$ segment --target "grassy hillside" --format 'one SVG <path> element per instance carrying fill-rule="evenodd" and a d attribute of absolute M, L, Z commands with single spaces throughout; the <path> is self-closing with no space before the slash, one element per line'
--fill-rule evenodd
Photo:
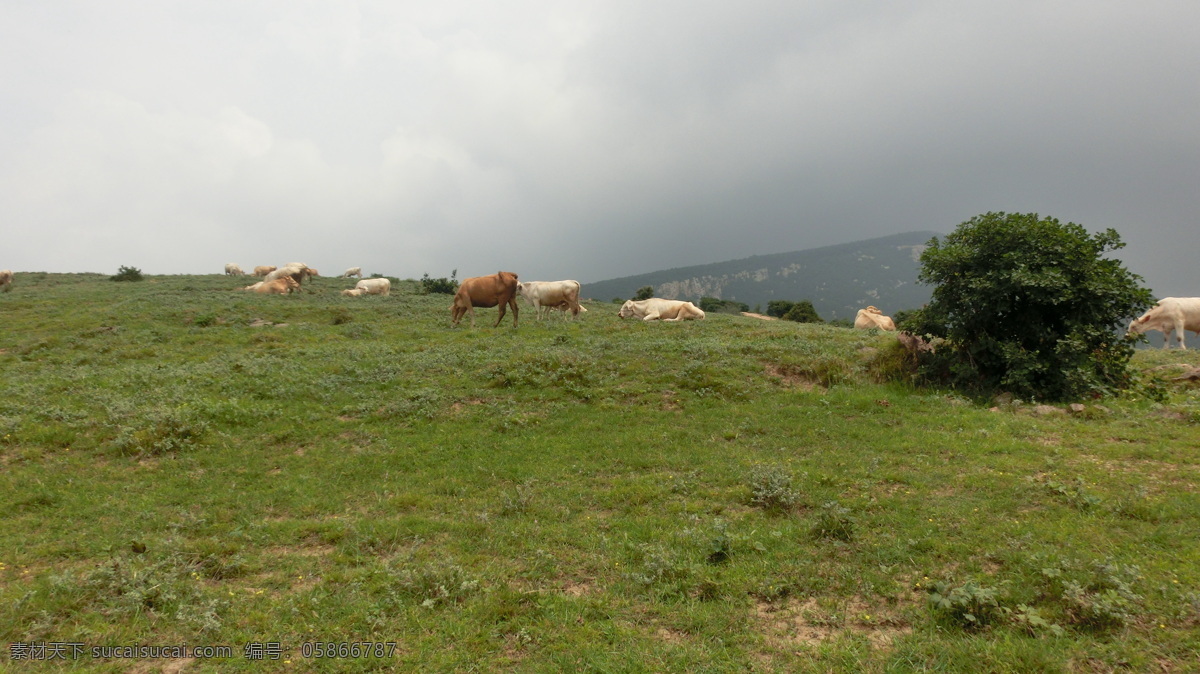
<path fill-rule="evenodd" d="M 890 314 L 898 310 L 919 308 L 931 297 L 930 288 L 917 284 L 920 252 L 936 232 L 911 232 L 851 243 L 652 272 L 623 278 L 585 283 L 582 294 L 600 301 L 632 297 L 642 286 L 652 286 L 660 297 L 698 301 L 703 295 L 765 307 L 770 300 L 811 300 L 821 317 L 827 320 L 854 317 L 858 309 L 874 304 Z"/>
<path fill-rule="evenodd" d="M 397 282 L 390 297 L 341 298 L 336 292 L 354 282 L 321 278 L 302 296 L 255 296 L 232 290 L 247 281 L 216 276 L 169 276 L 118 284 L 97 275 L 18 274 L 15 290 L 0 297 L 0 642 L 24 644 L 67 642 L 93 646 L 227 645 L 232 659 L 93 660 L 88 649 L 74 664 L 82 671 L 491 671 L 1196 671 L 1200 647 L 1200 468 L 1197 464 L 1200 395 L 1168 379 L 1182 364 L 1200 365 L 1198 352 L 1139 352 L 1137 363 L 1166 395 L 1098 401 L 1075 414 L 1014 405 L 993 412 L 952 395 L 875 382 L 871 364 L 891 337 L 844 329 L 722 315 L 680 325 L 621 322 L 611 304 L 593 304 L 580 321 L 534 322 L 531 310 L 493 330 L 494 310 L 480 310 L 477 329 L 449 328 L 447 296 L 417 296 L 413 282 Z M 342 657 L 320 657 L 329 642 L 346 642 Z M 350 658 L 353 642 L 369 642 L 368 654 Z"/>

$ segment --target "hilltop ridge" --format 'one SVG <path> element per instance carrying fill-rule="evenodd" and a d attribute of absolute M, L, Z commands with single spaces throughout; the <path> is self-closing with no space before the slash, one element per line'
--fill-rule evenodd
<path fill-rule="evenodd" d="M 657 271 L 584 284 L 584 296 L 599 300 L 631 297 L 643 286 L 653 286 L 658 297 L 696 301 L 704 295 L 764 307 L 769 300 L 811 300 L 823 319 L 852 318 L 860 307 L 876 305 L 888 313 L 903 309 L 917 308 L 929 301 L 931 289 L 917 284 L 919 257 L 930 239 L 941 234 L 930 231 L 915 231 L 841 244 Z"/>

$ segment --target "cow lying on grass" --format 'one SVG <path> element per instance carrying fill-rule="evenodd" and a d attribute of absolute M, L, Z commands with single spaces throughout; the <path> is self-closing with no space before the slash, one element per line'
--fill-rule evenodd
<path fill-rule="evenodd" d="M 357 297 L 369 294 L 376 294 L 386 296 L 390 294 L 390 281 L 385 278 L 360 279 L 353 290 L 343 290 L 341 294 L 345 296 L 352 296 Z"/>
<path fill-rule="evenodd" d="M 274 280 L 258 282 L 242 289 L 260 294 L 285 294 L 299 290 L 299 283 L 289 276 L 285 276 Z"/>
<path fill-rule="evenodd" d="M 626 301 L 617 315 L 623 319 L 629 317 L 639 318 L 644 321 L 660 320 L 669 321 L 678 321 L 705 318 L 705 312 L 700 309 L 690 302 L 657 298 L 652 298 L 645 300 L 638 301 L 632 300 Z"/>

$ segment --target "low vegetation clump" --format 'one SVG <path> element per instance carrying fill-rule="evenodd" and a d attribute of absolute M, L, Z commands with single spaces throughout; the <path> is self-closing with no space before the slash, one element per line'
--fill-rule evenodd
<path fill-rule="evenodd" d="M 135 267 L 125 266 L 120 266 L 117 273 L 109 278 L 110 280 L 119 282 L 132 281 L 143 281 L 143 274 L 141 270 Z"/>
<path fill-rule="evenodd" d="M 754 469 L 749 478 L 751 493 L 750 503 L 765 510 L 775 513 L 780 513 L 790 510 L 795 507 L 800 500 L 800 494 L 794 489 L 792 476 L 783 468 L 768 466 L 761 466 Z"/>
<path fill-rule="evenodd" d="M 707 313 L 719 313 L 736 314 L 749 311 L 749 305 L 744 303 L 731 300 L 724 300 L 712 297 L 701 297 L 697 306 L 703 311 Z"/>
<path fill-rule="evenodd" d="M 448 294 L 452 295 L 457 292 L 459 284 L 456 278 L 457 271 L 455 268 L 449 278 L 433 278 L 426 272 L 420 280 L 420 286 L 425 294 Z"/>
<path fill-rule="evenodd" d="M 393 670 L 398 671 L 1189 671 L 1200 640 L 1200 468 L 1195 459 L 1200 387 L 1173 374 L 1200 365 L 1200 350 L 1137 350 L 1129 367 L 1156 387 L 1070 406 L 1037 405 L 1021 397 L 975 405 L 959 391 L 881 376 L 906 366 L 893 334 L 713 313 L 704 321 L 652 324 L 620 320 L 607 302 L 576 318 L 453 330 L 444 295 L 426 293 L 417 279 L 395 279 L 390 296 L 346 302 L 347 279 L 315 277 L 291 297 L 235 292 L 240 280 L 221 276 L 146 276 L 147 283 L 111 283 L 101 274 L 28 276 L 29 292 L 5 304 L 0 356 L 0 643 L 223 644 L 237 652 L 225 660 L 141 661 L 81 657 L 67 668 L 91 671 Z M 386 645 L 337 662 L 304 655 L 303 644 L 346 642 Z M 291 662 L 252 660 L 245 644 L 279 641 Z"/>

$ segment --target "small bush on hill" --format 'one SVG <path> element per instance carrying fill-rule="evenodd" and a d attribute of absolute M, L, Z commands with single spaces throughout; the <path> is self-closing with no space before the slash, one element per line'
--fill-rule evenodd
<path fill-rule="evenodd" d="M 124 266 L 120 266 L 117 274 L 110 277 L 110 280 L 119 282 L 128 281 L 143 281 L 143 274 L 141 270 L 135 267 Z"/>
<path fill-rule="evenodd" d="M 707 313 L 721 313 L 736 314 L 750 310 L 747 304 L 729 300 L 724 300 L 712 297 L 702 297 L 699 302 L 698 307 Z"/>
<path fill-rule="evenodd" d="M 782 317 L 785 320 L 804 323 L 822 323 L 824 322 L 817 313 L 810 300 L 804 300 L 794 304 Z"/>
<path fill-rule="evenodd" d="M 768 302 L 767 315 L 796 322 L 807 323 L 820 323 L 824 322 L 817 313 L 814 306 L 810 300 L 803 300 L 796 302 L 785 300 L 772 300 Z"/>
<path fill-rule="evenodd" d="M 654 288 L 651 286 L 645 286 L 638 289 L 633 299 L 637 301 L 640 301 L 652 298 L 654 295 Z"/>
<path fill-rule="evenodd" d="M 453 270 L 450 278 L 431 278 L 427 271 L 422 277 L 420 281 L 422 290 L 424 294 L 440 293 L 443 294 L 456 294 L 459 284 L 456 279 L 457 269 Z"/>

